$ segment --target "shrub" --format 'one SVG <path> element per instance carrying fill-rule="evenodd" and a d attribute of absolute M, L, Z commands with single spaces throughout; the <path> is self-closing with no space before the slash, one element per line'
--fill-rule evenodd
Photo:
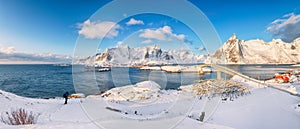
<path fill-rule="evenodd" d="M 31 111 L 29 112 L 22 108 L 18 108 L 20 109 L 13 110 L 12 109 L 10 113 L 8 112 L 4 112 L 4 114 L 2 114 L 1 118 L 1 122 L 2 122 L 9 125 L 19 125 L 34 124 L 36 123 L 38 118 L 39 114 L 35 114 Z"/>

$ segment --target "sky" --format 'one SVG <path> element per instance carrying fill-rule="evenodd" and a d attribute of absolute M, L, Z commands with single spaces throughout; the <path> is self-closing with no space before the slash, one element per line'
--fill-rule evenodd
<path fill-rule="evenodd" d="M 205 37 L 198 37 L 190 26 L 180 19 L 160 14 L 145 13 L 128 17 L 126 13 L 122 14 L 122 20 L 116 21 L 111 20 L 117 15 L 117 12 L 127 12 L 118 8 L 112 8 L 104 15 L 108 17 L 103 18 L 101 12 L 96 11 L 107 6 L 112 1 L 106 0 L 8 0 L 0 0 L 0 63 L 44 63 L 70 61 L 75 51 L 79 48 L 78 42 L 86 42 L 87 46 L 93 43 L 97 45 L 90 45 L 86 50 L 92 53 L 99 52 L 103 52 L 105 48 L 126 45 L 133 47 L 150 46 L 148 45 L 158 44 L 164 49 L 189 49 L 198 54 L 205 53 Z M 290 0 L 287 2 L 284 0 L 253 0 L 249 1 L 235 0 L 189 0 L 196 8 L 202 11 L 209 21 L 220 39 L 221 44 L 225 42 L 234 32 L 239 39 L 247 40 L 254 39 L 261 39 L 266 41 L 270 41 L 274 38 L 280 38 L 287 42 L 290 42 L 300 36 L 300 0 Z M 184 9 L 178 8 L 175 13 L 181 17 L 187 17 L 192 14 L 185 14 Z M 180 2 L 175 1 L 166 6 L 162 6 L 161 10 L 171 7 L 180 7 Z M 147 8 L 145 5 L 139 9 Z M 134 7 L 127 10 L 134 10 Z M 195 19 L 187 19 L 191 21 Z M 155 1 L 158 3 L 162 1 Z"/>

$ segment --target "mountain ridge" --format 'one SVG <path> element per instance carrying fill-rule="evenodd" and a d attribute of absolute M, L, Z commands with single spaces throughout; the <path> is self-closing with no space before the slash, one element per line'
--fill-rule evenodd
<path fill-rule="evenodd" d="M 259 39 L 251 40 L 241 40 L 237 38 L 236 34 L 234 34 L 214 53 L 213 58 L 219 59 L 219 63 L 223 61 L 226 64 L 294 64 L 298 62 L 300 62 L 300 38 L 295 39 L 295 40 L 290 43 L 285 42 L 280 39 L 273 39 L 272 41 L 268 42 Z"/>
<path fill-rule="evenodd" d="M 242 40 L 237 38 L 236 34 L 233 34 L 222 46 L 213 53 L 211 57 L 207 54 L 208 55 L 196 55 L 192 53 L 188 50 L 162 50 L 159 45 L 155 45 L 149 46 L 144 47 L 132 48 L 127 45 L 118 46 L 111 48 L 106 48 L 103 53 L 98 53 L 95 55 L 78 61 L 79 64 L 93 65 L 108 66 L 125 66 L 127 67 L 145 65 L 155 65 L 178 64 L 186 64 L 209 63 L 211 62 L 219 64 L 295 64 L 300 62 L 300 37 L 289 43 L 287 43 L 279 39 L 273 39 L 272 41 L 268 42 L 259 39 L 247 40 Z"/>
<path fill-rule="evenodd" d="M 119 46 L 111 48 L 106 48 L 103 53 L 99 53 L 94 56 L 88 58 L 82 62 L 81 60 L 81 64 L 91 64 L 103 66 L 130 66 L 151 65 L 156 65 L 175 64 L 179 64 L 202 63 L 206 60 L 207 56 L 208 55 L 196 55 L 187 50 L 162 50 L 159 45 L 155 45 L 149 46 L 144 47 L 132 48 L 127 45 L 121 45 L 123 46 Z"/>

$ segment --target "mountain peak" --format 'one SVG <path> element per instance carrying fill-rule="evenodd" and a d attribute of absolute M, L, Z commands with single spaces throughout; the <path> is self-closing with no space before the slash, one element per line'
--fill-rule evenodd
<path fill-rule="evenodd" d="M 236 34 L 234 32 L 232 35 L 228 40 L 233 40 L 237 39 Z"/>
<path fill-rule="evenodd" d="M 160 49 L 160 46 L 156 44 L 153 45 L 148 47 L 155 49 Z"/>

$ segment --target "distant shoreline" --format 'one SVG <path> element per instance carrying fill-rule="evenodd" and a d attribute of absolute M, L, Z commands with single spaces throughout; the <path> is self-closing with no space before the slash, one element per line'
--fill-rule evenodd
<path fill-rule="evenodd" d="M 136 68 L 142 66 L 170 66 L 174 65 L 172 66 L 181 65 L 197 65 L 206 64 L 204 63 L 200 63 L 198 64 L 174 64 L 158 65 L 148 65 L 132 66 L 112 66 L 110 67 L 118 68 L 118 67 L 122 68 L 126 67 L 131 68 Z M 59 65 L 55 63 L 19 63 L 21 64 L 17 63 L 0 63 L 0 65 Z M 233 66 L 237 65 L 246 66 L 261 65 L 299 65 L 300 67 L 299 63 L 294 64 L 293 62 L 293 64 L 289 63 L 285 64 L 219 64 L 222 65 L 226 65 Z M 86 66 L 83 64 L 70 64 L 70 66 Z M 95 67 L 93 66 L 88 66 L 91 67 Z"/>

